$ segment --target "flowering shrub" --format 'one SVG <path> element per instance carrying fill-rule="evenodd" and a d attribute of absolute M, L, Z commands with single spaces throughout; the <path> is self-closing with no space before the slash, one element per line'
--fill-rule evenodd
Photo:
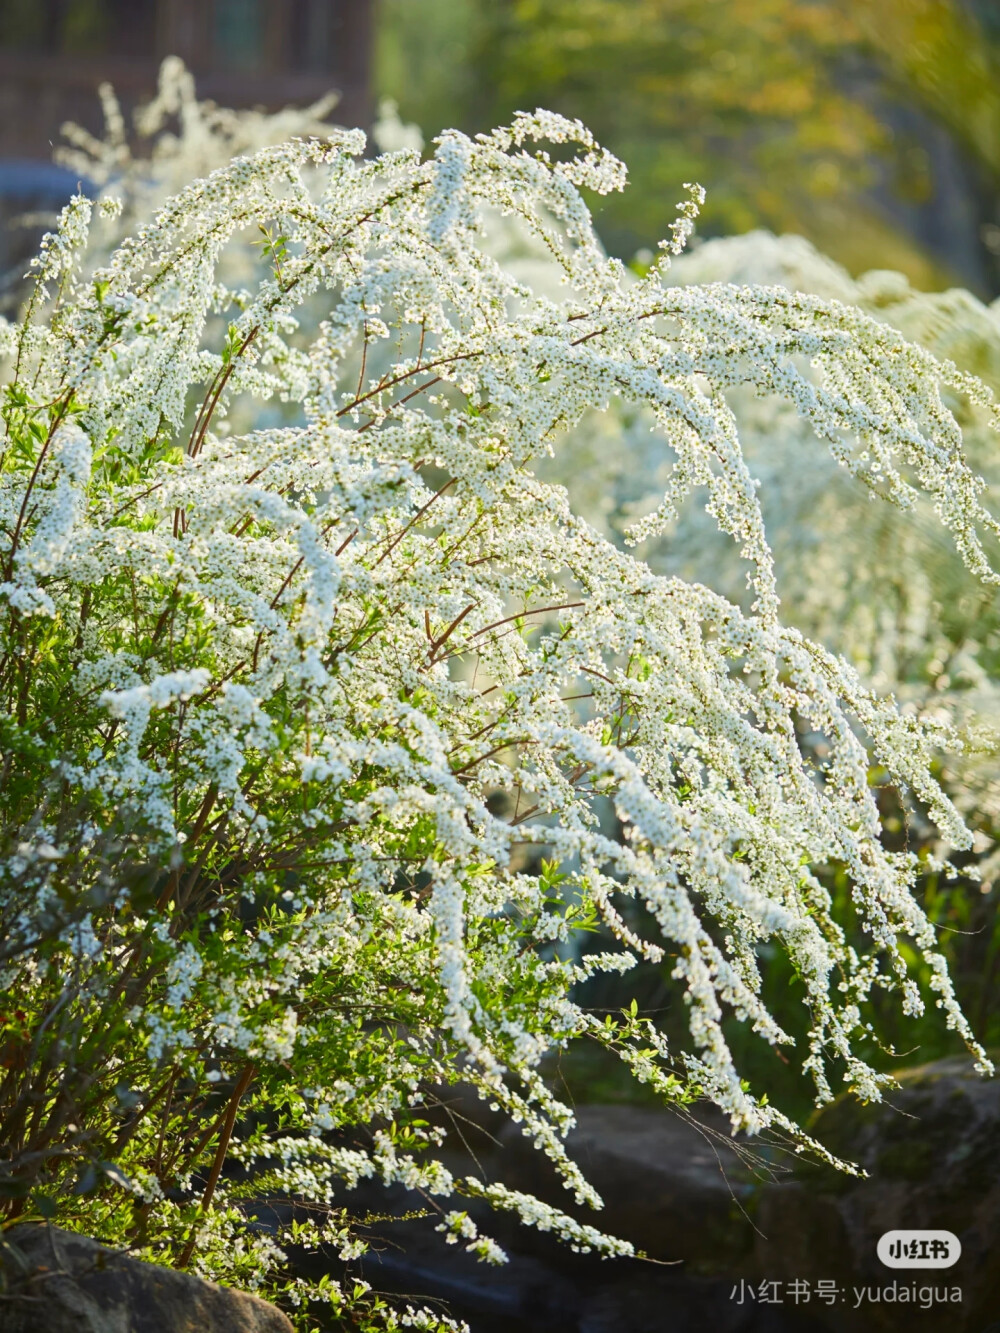
<path fill-rule="evenodd" d="M 974 753 L 947 757 L 947 785 L 961 807 L 977 824 L 1000 822 L 994 734 L 1000 713 L 996 682 L 1000 668 L 1000 623 L 992 590 L 968 570 L 941 527 L 928 495 L 910 494 L 903 505 L 874 504 L 872 478 L 854 478 L 831 454 L 816 456 L 810 424 L 779 394 L 760 395 L 750 386 L 731 389 L 726 396 L 738 417 L 742 450 L 761 488 L 762 506 L 784 615 L 805 633 L 846 656 L 869 684 L 896 693 L 907 706 L 946 715 L 968 731 Z M 681 256 L 664 279 L 671 285 L 760 282 L 857 306 L 934 354 L 983 379 L 994 391 L 1000 382 L 1000 301 L 986 307 L 966 290 L 920 293 L 899 273 L 875 271 L 855 280 L 801 238 L 757 233 L 708 241 Z M 622 404 L 608 413 L 594 414 L 576 431 L 572 466 L 560 455 L 546 464 L 546 475 L 567 485 L 572 506 L 618 541 L 637 516 L 656 506 L 673 464 L 672 449 L 649 415 Z M 744 606 L 749 604 L 740 552 L 698 504 L 686 506 L 663 532 L 643 546 L 642 557 L 658 572 L 711 581 L 713 587 Z M 962 426 L 966 457 L 987 480 L 991 507 L 999 484 L 992 412 L 947 389 L 943 398 Z M 983 875 L 995 875 L 993 857 Z"/>
<path fill-rule="evenodd" d="M 928 874 L 921 883 L 921 899 L 943 933 L 939 940 L 982 1038 L 997 1041 L 998 1020 L 991 996 L 991 966 L 1000 937 L 992 891 L 1000 871 L 1000 776 L 996 730 L 1000 721 L 1000 625 L 994 592 L 967 569 L 937 519 L 929 496 L 916 494 L 906 506 L 872 503 L 872 487 L 839 466 L 833 454 L 817 455 L 811 428 L 780 395 L 758 396 L 749 385 L 726 393 L 739 421 L 742 450 L 761 489 L 761 502 L 785 619 L 855 664 L 862 677 L 881 691 L 893 691 L 906 710 L 948 719 L 963 735 L 965 750 L 943 754 L 939 777 L 976 834 L 974 850 L 960 858 L 979 872 L 975 883 Z M 1000 382 L 1000 301 L 986 307 L 967 291 L 919 292 L 898 272 L 871 272 L 856 280 L 799 237 L 757 233 L 703 242 L 676 260 L 665 279 L 671 285 L 761 282 L 857 306 L 934 354 L 974 373 L 994 389 Z M 546 463 L 546 475 L 567 485 L 572 507 L 620 541 L 632 520 L 657 504 L 673 463 L 672 450 L 648 414 L 623 404 L 604 414 L 593 413 L 575 432 L 572 466 L 562 454 Z M 688 504 L 664 531 L 642 547 L 642 556 L 657 572 L 710 581 L 714 588 L 744 606 L 750 604 L 740 552 L 698 504 Z M 965 455 L 988 482 L 987 498 L 995 508 L 998 481 L 992 412 L 947 389 L 943 398 L 962 426 Z M 937 833 L 916 803 L 884 784 L 877 795 L 889 837 L 938 852 Z M 901 1046 L 945 1054 L 947 1038 L 935 1020 L 886 1028 L 891 1015 L 881 1011 L 881 1032 Z M 789 979 L 779 958 L 764 980 L 774 995 Z M 837 891 L 849 902 L 848 886 L 840 879 Z M 885 778 L 873 767 L 873 783 Z"/>
<path fill-rule="evenodd" d="M 883 846 L 867 753 L 923 803 L 952 847 L 970 836 L 931 770 L 948 730 L 920 723 L 865 687 L 850 664 L 783 623 L 757 493 L 723 391 L 739 385 L 783 396 L 843 465 L 897 501 L 926 492 L 972 573 L 994 584 L 982 539 L 996 531 L 943 391 L 996 415 L 988 389 L 855 309 L 771 287 L 669 287 L 663 274 L 690 234 L 699 198 L 693 189 L 659 258 L 638 282 L 602 253 L 579 189 L 621 189 L 625 170 L 577 123 L 540 111 L 474 141 L 448 131 L 428 162 L 410 148 L 365 161 L 360 131 L 266 147 L 183 187 L 93 270 L 86 254 L 93 204 L 76 197 L 41 250 L 25 320 L 0 327 L 6 373 L 0 526 L 4 988 L 0 1133 L 8 1156 L 0 1186 L 9 1218 L 40 1213 L 220 1279 L 355 1311 L 372 1326 L 438 1325 L 428 1312 L 389 1310 L 358 1289 L 286 1276 L 287 1245 L 363 1250 L 344 1192 L 367 1176 L 423 1190 L 446 1238 L 494 1262 L 504 1255 L 460 1204 L 475 1199 L 606 1256 L 632 1247 L 498 1182 L 450 1174 L 425 1111 L 435 1085 L 464 1081 L 509 1115 L 554 1163 L 576 1202 L 601 1202 L 563 1147 L 573 1116 L 546 1085 L 542 1057 L 583 1036 L 602 1044 L 669 1103 L 707 1096 L 740 1128 L 807 1136 L 742 1082 L 721 1029 L 730 1013 L 773 1046 L 792 1042 L 759 998 L 758 947 L 783 948 L 801 979 L 811 1026 L 801 1065 L 827 1101 L 832 1077 L 869 1099 L 887 1082 L 860 1057 L 873 989 L 896 991 L 911 1015 L 925 1004 L 910 972 L 915 949 L 946 1021 L 989 1068 L 958 1005 L 931 926 L 911 893 L 920 859 Z M 654 538 L 696 485 L 748 565 L 752 605 L 653 570 L 600 534 L 537 469 L 552 451 L 572 458 L 575 423 L 616 398 L 653 415 L 676 457 L 661 505 L 637 523 L 633 539 Z M 667 953 L 690 1013 L 690 1044 L 676 1051 L 637 1013 L 601 1021 L 573 1001 L 577 981 Z M 550 250 L 564 277 L 559 300 L 517 281 L 481 242 L 483 209 L 512 215 Z M 849 877 L 871 948 L 850 947 L 817 872 L 834 865 Z M 265 269 L 246 287 L 225 281 L 227 256 L 249 236 L 260 243 Z M 602 921 L 618 948 L 577 958 L 572 938 Z M 660 935 L 642 938 L 622 915 L 630 898 L 646 905 Z"/>
<path fill-rule="evenodd" d="M 732 402 L 740 416 L 745 453 L 761 483 L 764 509 L 784 607 L 803 630 L 846 653 L 866 678 L 886 689 L 914 690 L 927 683 L 927 667 L 936 660 L 943 662 L 931 679 L 951 675 L 934 692 L 983 684 L 995 671 L 997 647 L 984 627 L 984 617 L 993 618 L 991 591 L 969 575 L 943 535 L 926 497 L 911 495 L 905 508 L 868 502 L 870 491 L 837 467 L 832 456 L 804 469 L 794 464 L 811 445 L 808 427 L 775 397 L 755 401 L 744 391 Z M 799 238 L 757 234 L 708 242 L 683 257 L 668 280 L 687 283 L 765 281 L 860 307 L 926 349 L 996 386 L 1000 383 L 1000 305 L 985 307 L 968 292 L 924 293 L 912 290 L 901 274 L 873 271 L 857 282 Z M 657 568 L 681 572 L 677 551 L 684 551 L 689 573 L 711 569 L 715 585 L 739 599 L 742 574 L 709 525 L 688 509 L 681 524 L 648 556 Z M 962 424 L 966 457 L 996 487 L 995 438 L 990 414 L 946 389 L 944 400 Z"/>
<path fill-rule="evenodd" d="M 1000 620 L 993 591 L 969 572 L 945 536 L 927 496 L 913 495 L 906 507 L 870 503 L 870 488 L 858 484 L 829 456 L 804 469 L 797 462 L 812 445 L 807 427 L 776 397 L 756 401 L 743 389 L 730 399 L 740 419 L 743 448 L 755 476 L 761 480 L 764 513 L 785 615 L 802 630 L 847 657 L 881 691 L 893 690 L 906 707 L 946 717 L 963 730 L 965 750 L 944 756 L 941 778 L 976 830 L 982 883 L 973 900 L 996 880 L 1000 862 L 995 841 L 1000 830 L 997 735 L 1000 722 Z M 855 280 L 802 239 L 758 233 L 711 241 L 682 256 L 667 280 L 686 283 L 762 281 L 856 305 L 933 353 L 980 377 L 995 391 L 1000 382 L 1000 300 L 986 306 L 964 289 L 924 293 L 911 288 L 902 274 L 877 270 Z M 710 570 L 715 588 L 739 600 L 744 573 L 707 517 L 691 506 L 669 532 L 642 553 L 656 570 L 697 578 Z M 943 399 L 962 427 L 966 457 L 988 482 L 987 497 L 994 508 L 1000 489 L 993 414 L 947 389 Z M 993 903 L 981 903 L 982 919 L 952 919 L 952 924 L 990 936 L 995 925 Z M 670 464 L 666 448 L 651 458 L 653 438 L 647 434 L 645 465 L 633 469 L 651 476 Z M 916 808 L 910 812 L 910 834 L 933 837 Z M 655 503 L 634 493 L 622 503 L 622 520 L 628 522 L 629 498 Z M 600 484 L 595 476 L 580 482 L 591 489 Z M 950 950 L 962 941 L 953 935 Z"/>
<path fill-rule="evenodd" d="M 332 128 L 326 119 L 339 100 L 337 92 L 328 94 L 307 108 L 287 107 L 277 113 L 221 107 L 210 101 L 198 101 L 193 76 L 179 57 L 169 56 L 161 63 L 156 96 L 137 109 L 129 126 L 111 84 L 98 86 L 105 129 L 100 139 L 73 121 L 62 126 L 63 142 L 54 150 L 54 160 L 102 190 L 111 188 L 124 207 L 121 218 L 104 218 L 91 230 L 90 251 L 109 235 L 120 234 L 124 226 L 148 221 L 154 210 L 198 177 L 204 177 L 236 156 L 251 153 L 295 137 L 323 136 Z"/>

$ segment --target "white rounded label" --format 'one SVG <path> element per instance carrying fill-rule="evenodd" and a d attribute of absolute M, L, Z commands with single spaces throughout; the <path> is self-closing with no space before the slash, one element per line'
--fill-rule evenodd
<path fill-rule="evenodd" d="M 907 1230 L 892 1230 L 882 1235 L 877 1244 L 877 1255 L 881 1262 L 888 1267 L 898 1269 L 939 1269 L 951 1267 L 961 1257 L 961 1244 L 957 1236 L 946 1230 L 911 1229 Z"/>

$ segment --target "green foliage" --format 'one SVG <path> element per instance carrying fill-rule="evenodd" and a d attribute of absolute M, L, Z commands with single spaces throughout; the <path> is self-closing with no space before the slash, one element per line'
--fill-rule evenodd
<path fill-rule="evenodd" d="M 383 94 L 399 100 L 404 114 L 431 132 L 448 122 L 479 130 L 519 108 L 543 104 L 584 120 L 629 164 L 634 188 L 626 202 L 614 198 L 597 206 L 598 226 L 611 251 L 627 259 L 665 234 L 679 182 L 697 177 L 709 190 L 702 232 L 733 235 L 759 226 L 801 233 L 855 272 L 868 268 L 902 269 L 921 285 L 943 285 L 951 277 L 947 255 L 930 252 L 892 220 L 891 200 L 922 204 L 937 190 L 957 189 L 953 176 L 942 182 L 924 144 L 901 128 L 895 106 L 926 116 L 975 161 L 975 174 L 956 206 L 972 211 L 982 227 L 983 263 L 996 282 L 998 157 L 996 73 L 999 45 L 970 7 L 953 0 L 821 0 L 806 5 L 795 0 L 652 0 L 516 0 L 500 5 L 473 0 L 418 6 L 395 0 L 382 9 L 377 82 Z"/>

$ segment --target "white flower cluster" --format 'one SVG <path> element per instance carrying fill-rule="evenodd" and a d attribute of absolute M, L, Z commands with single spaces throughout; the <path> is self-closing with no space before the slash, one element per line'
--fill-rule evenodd
<path fill-rule="evenodd" d="M 197 99 L 193 76 L 177 56 L 168 56 L 160 65 L 157 94 L 137 111 L 132 127 L 128 126 L 112 87 L 103 83 L 98 90 L 104 118 L 104 135 L 100 139 L 73 121 L 62 126 L 63 143 L 55 149 L 54 160 L 104 191 L 110 188 L 122 209 L 121 218 L 126 225 L 145 218 L 195 177 L 206 175 L 232 158 L 296 136 L 322 135 L 330 130 L 327 118 L 339 99 L 337 93 L 330 93 L 305 109 L 289 107 L 276 114 L 253 110 L 235 110 Z M 138 139 L 139 151 L 133 151 L 133 141 Z"/>
<path fill-rule="evenodd" d="M 326 1143 L 329 1128 L 404 1119 L 428 1083 L 466 1079 L 522 1124 L 579 1200 L 601 1203 L 564 1150 L 572 1117 L 539 1075 L 541 1057 L 593 1027 L 570 993 L 580 972 L 669 955 L 690 1012 L 689 1076 L 742 1129 L 787 1124 L 743 1087 L 722 1028 L 731 1014 L 771 1044 L 793 1044 L 761 1001 L 758 950 L 783 947 L 802 980 L 811 1023 L 802 1064 L 826 1100 L 831 1066 L 863 1097 L 878 1098 L 883 1080 L 860 1056 L 873 988 L 896 989 L 919 1012 L 909 949 L 928 964 L 943 1015 L 988 1067 L 953 993 L 930 924 L 913 896 L 918 857 L 885 848 L 868 756 L 919 797 L 953 847 L 970 836 L 933 774 L 946 728 L 929 728 L 866 688 L 852 665 L 784 623 L 761 504 L 727 392 L 779 395 L 842 466 L 900 501 L 925 493 L 974 577 L 995 584 L 987 548 L 998 532 L 945 393 L 997 422 L 990 390 L 856 309 L 775 286 L 669 286 L 665 263 L 691 230 L 694 193 L 659 264 L 637 280 L 600 249 L 579 189 L 620 189 L 625 171 L 576 123 L 542 111 L 475 140 L 449 130 L 427 162 L 412 147 L 364 161 L 357 132 L 270 145 L 186 184 L 91 272 L 82 259 L 77 206 L 45 253 L 59 257 L 58 292 L 36 302 L 9 347 L 0 501 L 7 822 L 25 824 L 37 801 L 36 755 L 46 755 L 54 799 L 108 824 L 124 810 L 148 833 L 146 855 L 157 870 L 150 905 L 107 916 L 97 932 L 94 991 L 111 1014 L 145 975 L 150 992 L 133 1020 L 148 1042 L 151 1087 L 166 1066 L 222 1091 L 221 1067 L 242 1092 L 260 1071 L 275 1117 L 292 1117 L 299 1137 L 257 1129 L 244 1160 L 271 1162 L 280 1189 L 328 1204 L 336 1184 L 374 1175 L 434 1194 L 471 1193 L 585 1249 L 624 1255 L 630 1248 L 522 1194 L 453 1177 L 377 1129 L 370 1154 Z M 660 534 L 696 487 L 746 565 L 751 605 L 652 568 L 602 535 L 540 471 L 552 453 L 571 472 L 578 425 L 614 401 L 655 422 L 672 455 L 661 504 L 636 525 L 636 539 Z M 590 957 L 582 969 L 549 945 L 567 936 L 533 855 L 562 864 L 562 893 L 604 921 L 623 951 Z M 559 265 L 561 289 L 546 294 L 521 281 L 481 242 L 484 217 L 512 216 Z M 850 946 L 819 872 L 833 866 L 849 877 L 870 950 Z M 668 1053 L 636 1027 L 625 1063 L 669 1098 Z M 230 286 L 221 274 L 226 253 L 262 228 L 268 240 L 252 286 Z M 24 912 L 24 858 L 0 882 L 3 918 Z M 660 937 L 640 937 L 622 915 L 629 898 L 648 907 Z M 580 148 L 570 160 L 550 160 L 543 141 Z M 27 963 L 10 982 L 28 993 L 36 982 Z"/>
<path fill-rule="evenodd" d="M 443 1234 L 447 1243 L 452 1244 L 467 1242 L 464 1247 L 466 1251 L 491 1264 L 504 1264 L 508 1259 L 503 1250 L 490 1238 L 480 1236 L 475 1222 L 469 1217 L 468 1213 L 453 1210 L 446 1214 L 442 1222 L 434 1229 Z"/>
<path fill-rule="evenodd" d="M 541 1231 L 551 1231 L 569 1244 L 573 1251 L 583 1253 L 599 1252 L 605 1258 L 635 1255 L 634 1247 L 628 1242 L 605 1235 L 592 1226 L 580 1223 L 571 1217 L 531 1196 L 497 1184 L 485 1187 L 478 1179 L 470 1177 L 465 1182 L 469 1195 L 485 1199 L 495 1208 L 514 1212 L 523 1224 L 534 1227 Z"/>

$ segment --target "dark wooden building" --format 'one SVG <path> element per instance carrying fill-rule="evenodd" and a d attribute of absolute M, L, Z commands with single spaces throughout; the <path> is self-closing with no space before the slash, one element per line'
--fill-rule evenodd
<path fill-rule="evenodd" d="M 342 94 L 335 118 L 344 125 L 366 125 L 370 119 L 372 0 L 0 0 L 0 159 L 47 161 L 62 123 L 69 118 L 96 130 L 101 127 L 95 92 L 98 83 L 108 79 L 128 107 L 152 94 L 160 61 L 168 54 L 178 54 L 195 73 L 199 95 L 233 107 L 307 104 L 335 88 Z"/>
<path fill-rule="evenodd" d="M 371 119 L 371 55 L 374 0 L 0 0 L 0 310 L 9 315 L 23 294 L 22 275 L 46 221 L 74 190 L 76 176 L 52 163 L 53 146 L 59 142 L 61 126 L 69 119 L 100 135 L 104 127 L 96 89 L 103 80 L 112 84 L 127 114 L 154 94 L 160 62 L 167 55 L 179 55 L 195 75 L 198 95 L 225 106 L 276 109 L 290 104 L 307 105 L 335 89 L 342 95 L 332 117 L 340 124 L 367 126 Z"/>

